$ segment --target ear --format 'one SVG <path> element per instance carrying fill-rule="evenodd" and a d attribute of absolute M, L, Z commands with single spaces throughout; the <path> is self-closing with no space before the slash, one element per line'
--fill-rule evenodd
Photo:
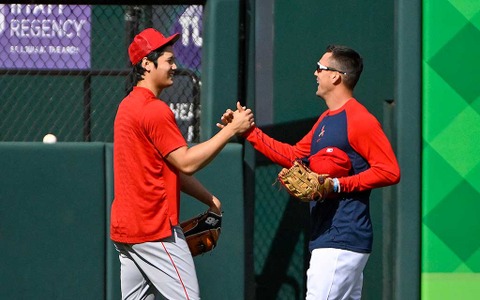
<path fill-rule="evenodd" d="M 337 72 L 332 72 L 331 78 L 332 84 L 336 85 L 341 83 L 342 80 L 342 76 Z"/>
<path fill-rule="evenodd" d="M 142 59 L 142 66 L 145 70 L 150 71 L 151 66 L 153 65 L 152 62 L 151 62 L 145 57 L 143 58 Z"/>

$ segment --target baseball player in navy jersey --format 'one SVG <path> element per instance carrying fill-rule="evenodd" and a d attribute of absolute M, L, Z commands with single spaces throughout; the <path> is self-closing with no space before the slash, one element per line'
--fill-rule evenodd
<path fill-rule="evenodd" d="M 361 299 L 363 280 L 363 271 L 372 249 L 373 233 L 369 209 L 370 190 L 398 183 L 400 179 L 400 170 L 393 150 L 377 119 L 352 95 L 363 69 L 362 57 L 354 50 L 344 46 L 330 45 L 316 64 L 314 75 L 318 84 L 316 95 L 324 99 L 328 109 L 322 113 L 310 131 L 294 145 L 282 143 L 269 137 L 258 128 L 254 126 L 243 135 L 255 148 L 271 160 L 285 168 L 289 168 L 296 159 L 308 160 L 315 165 L 314 171 L 318 173 L 331 173 L 329 179 L 333 188 L 324 201 L 310 201 L 311 231 L 309 249 L 311 253 L 310 264 L 307 273 L 307 300 Z M 335 160 L 344 162 L 341 158 L 344 152 L 348 157 L 350 164 L 338 165 L 336 170 L 329 164 L 315 161 L 316 156 L 325 158 L 325 154 L 336 153 Z M 227 110 L 221 118 L 222 123 L 216 125 L 222 129 L 235 119 L 233 110 Z"/>
<path fill-rule="evenodd" d="M 153 28 L 148 28 L 136 35 L 128 50 L 135 77 L 135 84 L 132 91 L 123 99 L 118 108 L 114 124 L 114 199 L 111 212 L 110 236 L 118 250 L 121 267 L 121 283 L 122 299 L 159 299 L 192 300 L 200 299 L 200 291 L 193 259 L 179 223 L 180 190 L 206 204 L 212 212 L 221 215 L 221 202 L 206 189 L 192 175 L 210 162 L 234 135 L 243 133 L 253 125 L 253 115 L 251 111 L 242 108 L 240 112 L 236 113 L 234 121 L 222 129 L 208 141 L 189 148 L 177 125 L 173 113 L 165 102 L 157 98 L 161 91 L 173 84 L 173 76 L 177 67 L 172 45 L 180 38 L 178 34 L 167 37 Z"/>

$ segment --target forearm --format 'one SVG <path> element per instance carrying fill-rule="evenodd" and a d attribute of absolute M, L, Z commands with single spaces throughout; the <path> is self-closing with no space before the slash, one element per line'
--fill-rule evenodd
<path fill-rule="evenodd" d="M 234 132 L 227 127 L 225 127 L 209 140 L 189 148 L 185 147 L 180 148 L 173 151 L 166 156 L 166 159 L 176 167 L 179 171 L 189 175 L 191 175 L 200 170 L 213 160 L 218 153 L 222 150 L 231 138 L 235 135 Z"/>
<path fill-rule="evenodd" d="M 190 196 L 209 206 L 213 205 L 213 199 L 212 201 L 213 195 L 194 177 L 180 172 L 181 191 Z"/>
<path fill-rule="evenodd" d="M 195 177 L 181 173 L 179 173 L 181 186 L 180 187 L 182 192 L 198 200 L 208 206 L 210 211 L 212 211 L 220 216 L 222 213 L 221 203 L 218 198 L 211 194 Z"/>
<path fill-rule="evenodd" d="M 280 142 L 270 137 L 264 133 L 258 128 L 256 128 L 249 132 L 245 137 L 252 145 L 255 149 L 264 155 L 273 162 L 281 166 L 286 168 L 291 167 L 294 160 L 298 158 L 303 158 L 309 154 L 309 144 L 304 147 L 299 147 L 293 146 L 289 144 Z"/>
<path fill-rule="evenodd" d="M 342 192 L 349 192 L 360 191 L 383 187 L 395 184 L 399 182 L 400 178 L 400 171 L 398 166 L 394 165 L 382 168 L 377 167 L 371 168 L 365 171 L 355 175 L 341 178 L 339 178 L 340 187 Z"/>
<path fill-rule="evenodd" d="M 185 160 L 187 172 L 189 174 L 196 172 L 204 167 L 211 162 L 226 145 L 229 141 L 236 134 L 226 128 L 219 132 L 210 139 L 202 143 L 196 145 L 188 149 L 185 154 Z"/>

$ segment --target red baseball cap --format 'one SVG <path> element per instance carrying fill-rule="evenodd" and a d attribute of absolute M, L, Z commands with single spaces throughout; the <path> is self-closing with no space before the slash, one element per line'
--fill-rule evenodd
<path fill-rule="evenodd" d="M 141 61 L 143 57 L 147 56 L 149 54 L 153 51 L 165 45 L 169 44 L 173 44 L 177 41 L 180 36 L 178 33 L 176 33 L 167 38 L 160 32 L 153 28 L 147 28 L 135 36 L 133 40 L 128 49 L 129 57 L 132 65 L 134 65 Z"/>
<path fill-rule="evenodd" d="M 308 158 L 309 162 L 309 166 L 312 171 L 319 174 L 329 174 L 330 177 L 341 177 L 348 176 L 351 168 L 351 162 L 347 154 L 338 148 L 334 147 L 327 147 L 322 149 L 313 155 Z"/>

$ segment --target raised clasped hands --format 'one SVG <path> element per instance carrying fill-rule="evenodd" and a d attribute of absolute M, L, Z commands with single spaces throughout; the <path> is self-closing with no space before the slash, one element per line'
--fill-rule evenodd
<path fill-rule="evenodd" d="M 247 109 L 245 106 L 241 106 L 240 102 L 237 101 L 237 110 L 234 111 L 230 109 L 227 109 L 221 118 L 221 123 L 216 123 L 216 126 L 221 129 L 231 125 L 236 134 L 242 134 L 255 125 L 253 113 L 251 109 Z"/>

